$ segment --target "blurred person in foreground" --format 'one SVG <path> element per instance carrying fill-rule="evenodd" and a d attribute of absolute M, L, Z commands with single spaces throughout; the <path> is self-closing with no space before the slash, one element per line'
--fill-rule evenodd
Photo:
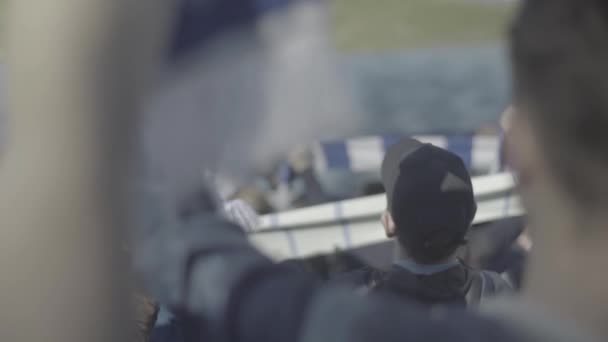
<path fill-rule="evenodd" d="M 515 290 L 521 290 L 526 259 L 531 247 L 531 243 L 525 228 L 525 216 L 517 215 L 476 227 L 467 238 L 467 246 L 463 250 L 462 257 L 469 266 L 480 269 L 490 270 L 496 272 L 509 281 Z M 500 121 L 501 138 L 496 172 L 509 172 L 510 168 L 507 164 L 505 149 L 506 143 L 504 138 L 508 135 L 510 118 L 514 108 L 510 106 L 501 114 Z M 507 195 L 507 202 L 503 207 L 506 212 L 510 209 L 512 200 L 516 194 L 512 192 Z"/>
<path fill-rule="evenodd" d="M 476 307 L 482 301 L 497 295 L 511 292 L 511 286 L 495 272 L 473 270 L 458 259 L 457 254 L 460 247 L 466 244 L 465 238 L 476 213 L 476 205 L 470 176 L 463 162 L 457 155 L 429 144 L 423 144 L 417 140 L 406 138 L 393 145 L 387 152 L 382 165 L 382 178 L 387 196 L 388 207 L 381 217 L 387 238 L 396 238 L 394 263 L 389 271 L 368 268 L 338 277 L 339 282 L 355 284 L 373 292 L 386 292 L 428 306 L 438 305 L 467 306 Z"/>
<path fill-rule="evenodd" d="M 278 267 L 250 246 L 243 231 L 219 216 L 211 201 L 201 202 L 196 215 L 176 220 L 182 225 L 177 229 L 162 229 L 149 236 L 140 249 L 140 267 L 157 299 L 187 315 L 193 341 L 207 335 L 212 340 L 255 341 L 496 341 L 585 341 L 580 331 L 594 332 L 606 341 L 602 320 L 606 317 L 605 282 L 600 271 L 589 274 L 588 269 L 601 270 L 606 258 L 602 201 L 589 193 L 604 193 L 603 132 L 608 126 L 602 118 L 607 109 L 602 107 L 605 78 L 605 53 L 606 11 L 599 1 L 565 0 L 527 1 L 514 29 L 513 51 L 519 111 L 516 127 L 511 152 L 521 180 L 533 227 L 552 230 L 535 240 L 538 253 L 533 255 L 527 293 L 522 301 L 533 303 L 564 318 L 556 321 L 543 314 L 532 316 L 533 309 L 507 309 L 508 303 L 488 312 L 493 318 L 485 318 L 462 311 L 442 310 L 427 314 L 409 305 L 386 298 L 359 297 L 337 288 L 320 287 L 303 274 Z M 89 218 L 70 222 L 70 227 L 87 228 L 98 237 L 103 235 L 106 219 L 120 216 L 118 212 L 102 210 L 116 197 L 102 196 L 84 185 L 79 193 L 90 199 L 90 216 L 74 211 L 71 206 L 50 207 L 48 199 L 64 191 L 65 187 L 49 186 L 53 179 L 15 172 L 19 185 L 36 180 L 45 191 L 43 201 L 32 198 L 49 218 Z M 90 322 L 77 334 L 60 334 L 74 325 L 74 321 L 63 317 L 40 331 L 55 333 L 53 341 L 103 341 L 101 333 L 114 331 L 121 321 L 108 314 L 95 324 Z M 126 140 L 112 141 L 112 146 L 128 146 L 126 139 L 134 129 L 119 122 L 109 125 L 84 124 L 93 135 L 77 134 L 77 128 L 55 131 L 46 126 L 36 127 L 49 138 L 64 138 L 67 147 L 83 140 L 104 137 L 104 128 L 119 128 L 114 135 Z M 124 103 L 109 111 L 102 110 L 104 96 L 92 90 L 86 94 L 92 99 L 90 107 L 70 108 L 74 115 L 52 117 L 62 128 L 86 113 L 88 118 L 103 118 L 121 108 L 126 116 L 133 108 Z M 97 168 L 82 165 L 120 165 L 121 160 L 105 159 L 99 149 L 92 148 L 85 153 L 71 156 L 72 167 L 93 182 Z M 586 179 L 574 178 L 582 184 L 593 182 L 593 187 L 572 187 L 561 167 L 582 165 L 560 165 L 554 151 L 589 168 Z M 49 239 L 49 251 L 65 245 L 75 249 L 69 256 L 80 259 L 84 255 L 97 261 L 106 254 L 87 255 L 89 244 L 75 239 L 62 243 Z M 93 282 L 77 287 L 82 291 L 75 301 L 79 308 L 86 307 L 86 289 L 96 294 L 101 290 Z M 41 221 L 22 221 L 22 227 L 27 231 L 43 226 L 41 211 L 19 211 Z M 109 173 L 109 190 L 118 191 L 122 172 Z M 62 169 L 61 153 L 45 159 L 47 168 Z M 558 77 L 562 72 L 570 76 L 535 85 L 528 77 Z M 23 97 L 22 106 L 27 103 L 41 105 L 42 92 Z M 53 311 L 62 307 L 64 298 L 48 303 Z M 24 149 L 22 155 L 35 160 L 35 149 Z M 24 120 L 21 133 L 36 133 L 27 129 L 33 120 Z M 15 106 L 16 116 L 28 113 L 27 107 Z M 91 328 L 98 333 L 95 339 L 86 339 Z M 38 314 L 35 327 L 46 327 Z M 68 264 L 74 258 L 63 258 L 57 265 Z M 25 236 L 22 241 L 41 241 L 35 237 Z M 105 46 L 93 39 L 87 46 Z M 125 99 L 136 99 L 135 94 L 126 92 Z M 571 135 L 562 128 L 575 129 L 578 134 Z M 75 318 L 84 311 L 75 310 L 69 318 Z M 31 269 L 42 269 L 46 264 L 37 263 Z M 575 327 L 554 322 L 577 322 Z M 529 121 L 521 113 L 534 113 Z M 42 334 L 33 338 L 20 340 L 41 340 Z M 547 168 L 549 161 L 560 168 Z M 59 221 L 54 221 L 53 227 L 60 228 Z M 564 135 L 575 140 L 560 140 Z M 580 118 L 584 124 L 573 126 Z M 26 59 L 23 65 L 35 65 Z M 554 116 L 540 120 L 543 114 Z M 24 329 L 10 327 L 17 333 Z M 554 33 L 555 39 L 545 40 Z"/>
<path fill-rule="evenodd" d="M 153 330 L 148 321 L 147 329 L 143 330 L 149 332 L 146 336 L 149 336 L 151 342 L 184 342 L 185 334 L 179 314 L 175 314 L 169 309 L 165 307 L 161 307 L 157 316 L 154 314 Z M 223 202 L 223 214 L 226 219 L 240 227 L 244 232 L 254 232 L 258 227 L 259 218 L 254 209 L 246 202 L 239 199 Z M 196 203 L 199 199 L 196 195 L 190 202 L 183 205 L 189 208 L 185 210 L 190 212 L 190 208 L 197 207 Z"/>
<path fill-rule="evenodd" d="M 2 274 L 0 285 L 0 340 L 18 342 L 42 341 L 55 342 L 74 342 L 141 341 L 145 339 L 150 320 L 156 312 L 155 304 L 133 292 L 127 274 L 128 264 L 123 248 L 129 225 L 126 215 L 128 182 L 126 176 L 130 168 L 133 131 L 137 112 L 161 55 L 168 32 L 172 6 L 166 1 L 109 0 L 33 2 L 16 0 L 7 2 L 7 50 L 9 99 L 3 108 L 2 149 L 0 176 L 0 267 Z"/>
<path fill-rule="evenodd" d="M 526 216 L 522 215 L 508 218 L 484 226 L 482 230 L 476 231 L 482 234 L 473 234 L 469 237 L 469 241 L 464 257 L 472 266 L 492 270 L 507 278 L 517 291 L 522 288 L 526 260 L 531 250 L 532 245 L 526 225 Z M 501 131 L 501 142 L 499 158 L 500 172 L 509 172 L 511 168 L 506 159 L 506 138 L 509 134 L 511 117 L 514 110 L 513 106 L 509 106 L 501 115 L 500 121 Z M 509 197 L 517 195 L 513 192 Z"/>
<path fill-rule="evenodd" d="M 524 296 L 520 301 L 543 312 L 533 315 L 529 309 L 526 315 L 516 307 L 517 303 L 503 303 L 502 311 L 521 312 L 512 316 L 514 325 L 523 326 L 547 334 L 551 331 L 563 333 L 586 332 L 600 340 L 608 340 L 608 327 L 605 323 L 608 316 L 608 278 L 602 271 L 608 259 L 608 183 L 605 176 L 608 171 L 608 70 L 608 2 L 599 0 L 537 0 L 525 2 L 512 27 L 510 40 L 514 82 L 515 111 L 511 114 L 507 140 L 507 152 L 510 165 L 516 173 L 523 201 L 528 213 L 528 225 L 534 245 L 527 267 Z"/>
<path fill-rule="evenodd" d="M 514 82 L 515 108 L 507 141 L 510 163 L 517 175 L 535 245 L 529 261 L 523 295 L 519 299 L 500 301 L 482 308 L 488 320 L 462 312 L 455 315 L 449 309 L 433 320 L 407 305 L 372 297 L 357 297 L 336 289 L 317 287 L 301 274 L 282 271 L 248 245 L 242 235 L 228 225 L 202 218 L 184 223 L 184 229 L 178 234 L 164 236 L 169 240 L 190 241 L 190 246 L 173 257 L 172 265 L 190 265 L 180 273 L 171 273 L 160 260 L 142 266 L 155 286 L 155 291 L 165 300 L 192 313 L 194 317 L 204 317 L 213 332 L 235 336 L 240 340 L 360 341 L 435 340 L 471 341 L 605 341 L 608 337 L 605 319 L 608 315 L 607 279 L 601 271 L 608 259 L 607 234 L 608 183 L 604 180 L 608 167 L 608 96 L 608 4 L 599 0 L 524 0 L 512 27 L 510 38 Z M 191 225 L 199 231 L 202 224 L 207 232 L 193 238 Z M 168 244 L 157 238 L 156 243 Z"/>

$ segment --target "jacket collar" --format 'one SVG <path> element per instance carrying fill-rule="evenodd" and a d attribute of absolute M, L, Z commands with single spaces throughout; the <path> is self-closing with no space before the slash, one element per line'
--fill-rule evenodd
<path fill-rule="evenodd" d="M 449 270 L 449 269 L 460 265 L 460 262 L 455 259 L 446 263 L 436 264 L 420 264 L 410 260 L 399 260 L 393 263 L 397 266 L 403 268 L 412 273 L 418 275 L 431 275 Z"/>

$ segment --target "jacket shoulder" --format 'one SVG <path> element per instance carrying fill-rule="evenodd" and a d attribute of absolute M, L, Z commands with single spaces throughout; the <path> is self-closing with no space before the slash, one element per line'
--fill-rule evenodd
<path fill-rule="evenodd" d="M 494 297 L 511 294 L 513 293 L 513 288 L 510 283 L 497 273 L 490 271 L 481 270 L 479 271 L 474 271 L 472 278 L 471 285 L 466 297 L 468 306 L 471 307 L 476 307 L 482 304 L 482 302 Z"/>
<path fill-rule="evenodd" d="M 513 288 L 511 284 L 504 278 L 499 274 L 495 272 L 489 271 L 478 271 L 478 278 L 485 284 L 484 288 L 485 292 L 481 295 L 492 296 L 504 294 L 508 294 L 513 292 Z"/>

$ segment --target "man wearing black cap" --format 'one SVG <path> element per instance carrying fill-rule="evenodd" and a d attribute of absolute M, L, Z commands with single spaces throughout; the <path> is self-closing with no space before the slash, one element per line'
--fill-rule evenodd
<path fill-rule="evenodd" d="M 389 271 L 365 269 L 339 279 L 363 286 L 373 292 L 388 292 L 427 305 L 441 304 L 463 306 L 476 306 L 485 297 L 510 291 L 510 285 L 495 272 L 472 270 L 455 257 L 458 248 L 465 244 L 465 237 L 476 213 L 476 206 L 470 177 L 462 160 L 455 154 L 429 144 L 425 144 L 413 139 L 405 139 L 389 148 L 382 165 L 382 180 L 386 189 L 388 206 L 381 218 L 387 237 L 397 239 L 395 262 Z"/>

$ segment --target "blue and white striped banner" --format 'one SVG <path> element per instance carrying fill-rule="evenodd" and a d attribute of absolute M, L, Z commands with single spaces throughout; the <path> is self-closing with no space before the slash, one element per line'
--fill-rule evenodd
<path fill-rule="evenodd" d="M 320 173 L 324 171 L 337 169 L 350 170 L 354 172 L 374 172 L 379 170 L 385 153 L 390 146 L 398 141 L 403 136 L 395 135 L 387 135 L 385 136 L 372 136 L 343 140 L 318 142 L 313 145 L 314 167 L 316 171 Z M 500 157 L 500 140 L 499 136 L 466 134 L 467 135 L 420 135 L 412 137 L 423 142 L 432 144 L 450 151 L 460 156 L 473 174 L 487 174 L 499 169 Z"/>
<path fill-rule="evenodd" d="M 386 199 L 384 194 L 314 206 L 260 217 L 260 227 L 251 234 L 251 240 L 262 250 L 277 260 L 288 258 L 308 256 L 321 253 L 330 253 L 337 248 L 346 249 L 359 247 L 387 240 L 379 220 L 381 214 L 386 207 Z M 473 185 L 478 205 L 478 210 L 473 224 L 485 223 L 508 217 L 521 215 L 523 211 L 517 196 L 513 196 L 514 182 L 511 174 L 502 173 L 473 178 Z"/>

